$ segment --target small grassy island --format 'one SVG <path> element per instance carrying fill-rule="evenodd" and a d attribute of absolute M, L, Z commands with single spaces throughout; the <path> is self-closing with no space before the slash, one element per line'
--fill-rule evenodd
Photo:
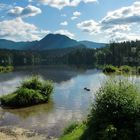
<path fill-rule="evenodd" d="M 135 72 L 139 72 L 139 68 L 137 68 L 137 70 L 130 66 L 125 65 L 123 66 L 115 66 L 111 65 L 107 65 L 103 67 L 103 72 L 106 73 L 113 73 L 122 74 L 126 74 L 134 72 L 137 73 Z"/>
<path fill-rule="evenodd" d="M 6 95 L 2 96 L 0 99 L 1 104 L 3 107 L 7 107 L 18 108 L 23 107 L 30 106 L 42 103 L 47 103 L 53 90 L 53 83 L 50 81 L 45 81 L 41 80 L 38 76 L 34 76 L 29 79 L 30 80 L 23 81 L 23 82 L 19 88 L 13 93 Z"/>
<path fill-rule="evenodd" d="M 12 66 L 0 66 L 0 73 L 9 72 L 13 71 L 14 69 L 14 67 Z"/>

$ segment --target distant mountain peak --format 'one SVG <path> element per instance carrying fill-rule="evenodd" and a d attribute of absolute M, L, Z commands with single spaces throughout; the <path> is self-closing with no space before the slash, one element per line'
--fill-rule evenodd
<path fill-rule="evenodd" d="M 53 38 L 51 39 L 57 38 L 61 38 L 70 39 L 68 36 L 60 34 L 55 34 L 51 33 L 47 35 L 43 38 L 40 40 L 43 40 L 47 38 Z"/>
<path fill-rule="evenodd" d="M 49 34 L 46 36 L 38 42 L 38 44 L 31 49 L 36 49 L 38 50 L 43 49 L 41 50 L 54 49 L 63 48 L 67 48 L 75 46 L 78 46 L 79 45 L 79 41 L 78 43 L 77 41 L 70 38 L 64 35 L 58 34 Z"/>

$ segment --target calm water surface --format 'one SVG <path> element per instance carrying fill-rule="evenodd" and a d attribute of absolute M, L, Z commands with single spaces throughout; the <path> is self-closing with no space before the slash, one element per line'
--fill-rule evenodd
<path fill-rule="evenodd" d="M 40 75 L 45 80 L 49 79 L 53 80 L 55 84 L 55 88 L 51 101 L 47 104 L 43 104 L 25 108 L 19 109 L 4 109 L 0 108 L 0 126 L 15 126 L 33 130 L 35 130 L 40 133 L 46 134 L 56 137 L 60 135 L 65 127 L 69 124 L 74 121 L 80 121 L 84 119 L 88 114 L 92 103 L 94 99 L 94 94 L 98 89 L 107 77 L 102 72 L 95 69 L 91 70 L 85 70 L 77 69 L 66 67 L 45 67 L 41 66 L 39 67 L 29 67 L 17 68 L 15 72 L 10 73 L 0 74 L 0 95 L 7 94 L 13 92 L 19 86 L 23 79 L 29 78 L 30 75 L 36 74 Z M 84 87 L 90 88 L 91 90 L 90 92 L 84 91 Z"/>

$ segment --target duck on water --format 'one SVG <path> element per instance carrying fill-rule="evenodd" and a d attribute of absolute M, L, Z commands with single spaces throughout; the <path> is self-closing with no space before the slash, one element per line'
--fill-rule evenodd
<path fill-rule="evenodd" d="M 85 86 L 84 90 L 89 91 L 90 91 L 90 89 L 86 87 Z"/>

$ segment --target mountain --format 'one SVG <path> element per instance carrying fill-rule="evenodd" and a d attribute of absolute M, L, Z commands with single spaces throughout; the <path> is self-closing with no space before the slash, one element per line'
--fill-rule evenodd
<path fill-rule="evenodd" d="M 104 43 L 99 43 L 88 41 L 80 41 L 80 43 L 84 45 L 88 48 L 102 48 L 106 46 L 106 44 Z"/>
<path fill-rule="evenodd" d="M 4 39 L 0 39 L 0 49 L 8 49 L 13 50 L 11 49 L 16 50 L 25 50 L 31 47 L 32 46 L 33 46 L 38 43 L 36 42 L 38 41 L 26 42 L 16 42 Z"/>
<path fill-rule="evenodd" d="M 98 48 L 105 47 L 105 44 L 103 43 L 97 43 L 89 41 L 79 41 L 79 42 L 68 37 L 64 35 L 56 34 L 48 34 L 48 35 L 44 37 L 44 38 L 39 41 L 25 42 L 17 42 L 11 41 L 4 39 L 0 39 L 0 49 L 9 49 L 13 50 L 11 49 L 18 50 L 40 50 L 38 51 L 47 50 L 56 49 L 73 48 L 79 48 L 83 47 L 92 48 Z"/>
<path fill-rule="evenodd" d="M 46 36 L 42 39 L 34 46 L 30 49 L 37 50 L 44 50 L 53 49 L 68 48 L 76 46 L 78 46 L 81 44 L 75 40 L 72 39 L 64 35 L 56 34 L 50 34 Z"/>

